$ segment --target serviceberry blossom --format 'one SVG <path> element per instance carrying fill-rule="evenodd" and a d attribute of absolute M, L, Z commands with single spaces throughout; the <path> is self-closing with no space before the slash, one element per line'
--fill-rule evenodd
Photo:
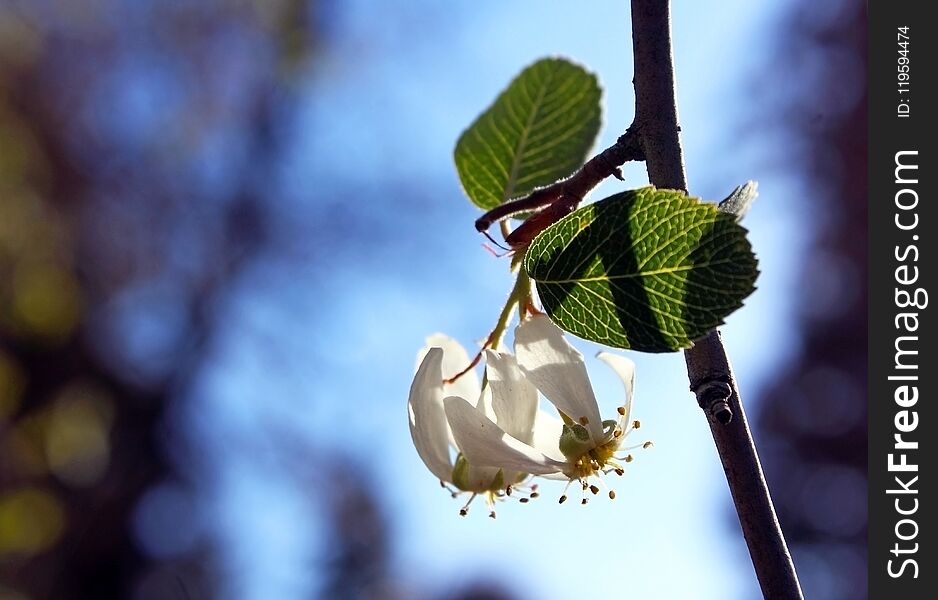
<path fill-rule="evenodd" d="M 455 340 L 441 334 L 437 334 L 427 339 L 427 345 L 418 355 L 419 365 L 410 390 L 408 405 L 410 429 L 413 441 L 419 455 L 428 468 L 455 497 L 464 491 L 472 495 L 459 513 L 465 515 L 474 497 L 482 495 L 489 507 L 491 517 L 495 517 L 494 505 L 496 500 L 511 494 L 513 485 L 517 488 L 529 475 L 505 465 L 477 465 L 467 460 L 447 421 L 444 410 L 444 397 L 454 398 L 465 404 L 468 410 L 491 423 L 497 423 L 499 428 L 515 439 L 531 443 L 537 411 L 537 390 L 522 375 L 513 356 L 490 351 L 486 352 L 486 383 L 483 390 L 474 372 L 470 370 L 452 384 L 444 384 L 444 378 L 461 370 L 470 361 L 466 352 Z M 527 497 L 521 498 L 522 503 L 537 495 L 536 486 L 529 486 Z"/>
<path fill-rule="evenodd" d="M 609 365 L 622 380 L 625 388 L 625 400 L 618 408 L 616 418 L 603 420 L 581 354 L 566 341 L 561 330 L 544 315 L 540 313 L 521 323 L 515 331 L 515 353 L 517 365 L 525 380 L 531 383 L 557 408 L 562 420 L 538 412 L 530 439 L 521 439 L 492 420 L 485 412 L 461 397 L 449 394 L 443 401 L 444 411 L 455 442 L 463 456 L 476 468 L 486 467 L 563 479 L 581 484 L 583 491 L 582 503 L 587 504 L 586 489 L 597 495 L 600 488 L 593 482 L 612 472 L 621 475 L 624 471 L 623 464 L 632 461 L 631 449 L 651 446 L 650 442 L 631 447 L 622 447 L 626 436 L 641 423 L 630 420 L 634 383 L 634 363 L 623 356 L 602 352 L 597 356 Z M 560 499 L 561 504 L 567 499 L 566 489 Z M 614 498 L 615 492 L 610 490 L 608 496 Z M 495 353 L 487 353 L 490 361 Z"/>

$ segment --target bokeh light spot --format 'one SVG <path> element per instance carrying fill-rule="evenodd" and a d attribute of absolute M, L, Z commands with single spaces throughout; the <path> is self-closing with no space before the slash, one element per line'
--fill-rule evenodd
<path fill-rule="evenodd" d="M 52 407 L 45 434 L 45 450 L 49 468 L 59 479 L 66 483 L 77 486 L 91 485 L 100 480 L 107 468 L 110 453 L 109 432 L 113 414 L 113 408 L 110 400 L 104 392 L 86 384 L 72 384 L 63 391 Z"/>
<path fill-rule="evenodd" d="M 26 488 L 3 493 L 0 497 L 0 557 L 7 557 L 12 555 L 32 556 L 50 548 L 58 539 L 62 533 L 65 521 L 64 511 L 56 498 L 48 492 L 34 488 Z"/>
<path fill-rule="evenodd" d="M 58 339 L 65 338 L 70 334 L 77 323 L 79 315 L 79 286 L 71 272 L 55 263 L 31 264 L 20 264 L 15 272 L 13 290 L 13 311 L 18 324 L 29 333 L 40 337 Z"/>

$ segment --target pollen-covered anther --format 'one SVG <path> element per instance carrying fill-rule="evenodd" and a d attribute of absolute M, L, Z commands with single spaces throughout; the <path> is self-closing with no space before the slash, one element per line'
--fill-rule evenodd
<path fill-rule="evenodd" d="M 589 422 L 588 418 L 585 416 L 581 416 L 579 419 L 580 424 L 584 426 L 588 426 Z"/>
<path fill-rule="evenodd" d="M 615 429 L 613 433 L 613 437 L 616 438 L 620 437 L 622 434 L 622 430 L 617 428 L 618 429 Z"/>
<path fill-rule="evenodd" d="M 623 470 L 620 466 L 618 469 L 617 467 L 614 471 L 618 476 L 622 476 L 624 473 L 624 468 Z"/>
<path fill-rule="evenodd" d="M 641 423 L 639 420 L 635 420 L 634 422 L 633 420 L 633 427 L 634 429 L 638 429 L 641 427 Z"/>
<path fill-rule="evenodd" d="M 618 414 L 623 416 L 626 414 L 626 410 L 624 406 L 618 406 L 617 409 Z"/>
<path fill-rule="evenodd" d="M 634 456 L 630 454 L 624 458 L 624 460 L 626 463 L 630 463 L 634 460 Z"/>
<path fill-rule="evenodd" d="M 647 441 L 642 445 L 643 449 L 646 449 L 652 446 L 653 444 L 653 442 L 649 441 Z"/>
<path fill-rule="evenodd" d="M 608 497 L 612 500 L 614 500 L 616 496 L 616 495 L 614 490 L 610 490 L 608 493 Z"/>
<path fill-rule="evenodd" d="M 599 487 L 595 485 L 591 485 L 589 488 L 589 489 L 594 495 L 598 494 L 599 490 Z"/>

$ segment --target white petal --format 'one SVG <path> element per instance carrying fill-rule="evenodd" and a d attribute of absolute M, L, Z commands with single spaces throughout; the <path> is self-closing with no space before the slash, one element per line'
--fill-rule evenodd
<path fill-rule="evenodd" d="M 530 443 L 532 439 L 532 433 L 538 401 L 537 390 L 534 385 L 525 379 L 518 366 L 515 357 L 509 354 L 500 354 L 487 349 L 486 354 L 486 370 L 488 385 L 492 393 L 492 406 L 495 416 L 495 421 L 503 431 L 523 442 Z"/>
<path fill-rule="evenodd" d="M 449 379 L 467 367 L 471 360 L 466 350 L 454 339 L 438 332 L 426 338 L 426 347 L 420 352 L 424 352 L 433 347 L 443 348 L 442 379 Z M 474 369 L 462 375 L 455 383 L 445 385 L 445 394 L 462 397 L 474 403 L 480 396 L 481 389 L 478 377 Z M 418 360 L 422 359 L 418 353 Z"/>
<path fill-rule="evenodd" d="M 430 471 L 440 480 L 451 481 L 453 468 L 449 454 L 449 431 L 442 404 L 443 392 L 441 364 L 443 357 L 443 350 L 439 348 L 431 348 L 426 354 L 414 378 L 409 394 L 408 407 L 410 429 L 413 441 L 419 455 Z"/>
<path fill-rule="evenodd" d="M 560 450 L 559 445 L 563 427 L 562 421 L 558 418 L 544 411 L 538 411 L 535 418 L 534 432 L 533 437 L 532 446 L 536 449 L 550 458 L 563 462 L 567 459 Z"/>
<path fill-rule="evenodd" d="M 445 411 L 458 447 L 471 465 L 497 467 L 537 475 L 558 472 L 564 465 L 548 458 L 527 445 L 517 440 L 506 433 L 469 403 L 459 397 L 446 397 L 444 401 Z"/>
<path fill-rule="evenodd" d="M 496 420 L 495 413 L 493 407 L 493 397 L 491 385 L 485 385 L 477 402 L 476 406 L 485 416 L 492 420 Z"/>
<path fill-rule="evenodd" d="M 625 409 L 624 414 L 619 415 L 618 421 L 620 428 L 626 431 L 631 413 L 631 409 L 634 390 L 635 376 L 635 363 L 630 359 L 620 355 L 609 353 L 604 351 L 598 353 L 597 357 L 607 363 L 616 373 L 623 383 L 625 390 L 625 401 L 621 406 Z"/>
<path fill-rule="evenodd" d="M 594 440 L 602 440 L 602 423 L 595 396 L 588 378 L 582 354 L 569 344 L 558 327 L 551 322 L 547 316 L 542 314 L 535 316 L 518 326 L 515 333 L 515 350 L 519 366 L 525 375 L 550 402 L 572 419 L 579 421 L 584 417 L 588 420 L 587 426 Z"/>

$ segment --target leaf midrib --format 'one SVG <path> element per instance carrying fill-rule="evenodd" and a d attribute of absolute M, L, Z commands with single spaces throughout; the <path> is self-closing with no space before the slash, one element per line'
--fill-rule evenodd
<path fill-rule="evenodd" d="M 606 275 L 594 277 L 587 277 L 571 279 L 539 279 L 532 277 L 533 280 L 539 283 L 546 284 L 587 283 L 624 280 L 651 275 L 670 274 L 718 265 L 724 264 L 733 263 L 734 259 L 724 259 L 720 260 L 681 266 L 617 275 Z"/>
<path fill-rule="evenodd" d="M 547 75 L 546 81 L 541 85 L 536 98 L 533 104 L 533 109 L 522 131 L 518 146 L 514 156 L 502 200 L 502 204 L 512 198 L 517 180 L 517 172 L 520 167 L 527 142 L 529 133 L 532 129 L 547 90 L 554 75 L 554 69 L 551 69 Z"/>

